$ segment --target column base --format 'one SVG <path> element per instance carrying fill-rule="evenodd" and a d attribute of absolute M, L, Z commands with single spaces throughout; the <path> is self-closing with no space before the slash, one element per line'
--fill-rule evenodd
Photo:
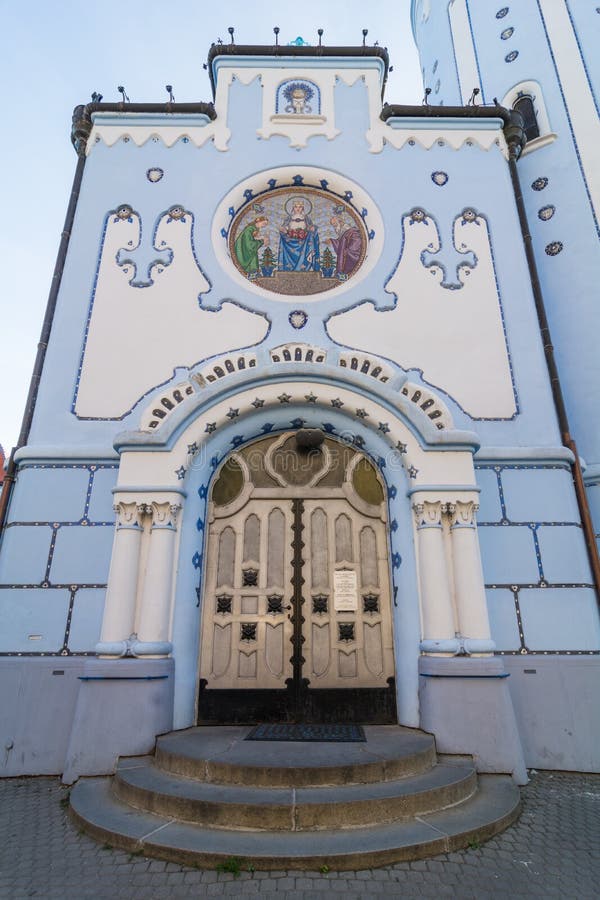
<path fill-rule="evenodd" d="M 156 735 L 171 731 L 173 717 L 174 659 L 96 659 L 88 659 L 79 678 L 79 688 L 65 762 L 63 781 L 69 785 L 82 775 L 99 775 L 114 773 L 119 756 L 144 754 L 153 751 Z"/>
<path fill-rule="evenodd" d="M 507 681 L 507 676 L 502 659 L 495 657 L 480 658 L 458 657 L 451 658 L 433 657 L 421 657 L 419 661 L 419 688 L 421 728 L 435 735 L 438 753 L 473 755 L 477 771 L 489 773 L 507 773 L 512 775 L 517 784 L 525 784 L 528 780 L 521 743 Z"/>
<path fill-rule="evenodd" d="M 141 641 L 133 636 L 127 640 L 110 642 L 102 641 L 97 643 L 95 649 L 96 654 L 101 657 L 112 658 L 135 657 L 168 657 L 172 652 L 172 643 L 164 641 L 156 642 Z"/>

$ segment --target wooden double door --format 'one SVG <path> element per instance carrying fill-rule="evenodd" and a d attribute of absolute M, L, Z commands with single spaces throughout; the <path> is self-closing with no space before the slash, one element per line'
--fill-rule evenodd
<path fill-rule="evenodd" d="M 206 578 L 203 601 L 200 658 L 199 722 L 395 722 L 394 666 L 385 492 L 377 471 L 362 453 L 326 438 L 318 448 L 299 450 L 294 433 L 262 440 L 229 458 L 213 485 L 209 507 Z"/>

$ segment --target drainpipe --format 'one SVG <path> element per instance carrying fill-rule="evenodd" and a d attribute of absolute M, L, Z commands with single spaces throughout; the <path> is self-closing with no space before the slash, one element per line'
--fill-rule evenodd
<path fill-rule="evenodd" d="M 597 596 L 597 600 L 600 606 L 600 559 L 579 457 L 575 441 L 570 433 L 568 418 L 561 387 L 535 257 L 516 164 L 525 142 L 523 130 L 518 120 L 514 119 L 504 130 L 509 150 L 509 168 L 531 281 L 535 305 L 553 397 L 563 444 L 573 453 L 572 474 L 587 549 Z"/>

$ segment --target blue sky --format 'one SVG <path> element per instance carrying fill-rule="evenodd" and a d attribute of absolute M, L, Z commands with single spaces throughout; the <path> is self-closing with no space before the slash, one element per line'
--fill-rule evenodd
<path fill-rule="evenodd" d="M 77 157 L 70 144 L 71 113 L 76 104 L 88 102 L 92 91 L 100 91 L 106 101 L 118 101 L 117 85 L 124 85 L 132 101 L 166 101 L 165 83 L 173 84 L 176 101 L 212 100 L 207 73 L 201 68 L 213 40 L 229 41 L 228 26 L 234 26 L 236 43 L 273 43 L 273 26 L 280 26 L 279 43 L 287 43 L 299 36 L 316 45 L 318 27 L 324 28 L 323 42 L 333 45 L 361 44 L 363 27 L 369 30 L 367 41 L 388 47 L 393 67 L 386 94 L 388 102 L 420 103 L 422 92 L 419 66 L 410 28 L 409 0 L 305 0 L 300 4 L 277 5 L 273 3 L 233 0 L 207 4 L 204 0 L 89 0 L 85 3 L 74 0 L 21 0 L 21 4 L 0 0 L 2 35 L 0 47 L 0 75 L 4 102 L 0 194 L 2 209 L 0 236 L 4 274 L 0 305 L 0 441 L 7 453 L 17 440 Z"/>

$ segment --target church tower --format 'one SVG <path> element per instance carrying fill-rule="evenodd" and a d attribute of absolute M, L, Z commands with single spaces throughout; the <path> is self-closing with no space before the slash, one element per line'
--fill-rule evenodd
<path fill-rule="evenodd" d="M 413 0 L 412 25 L 420 55 L 425 86 L 431 89 L 430 102 L 440 104 L 487 104 L 497 101 L 524 114 L 527 142 L 517 165 L 533 247 L 571 433 L 584 464 L 584 477 L 597 535 L 600 530 L 600 362 L 597 345 L 598 287 L 600 280 L 600 169 L 597 158 L 600 145 L 600 63 L 597 52 L 600 39 L 600 6 L 581 0 L 521 0 L 508 4 L 487 0 Z"/>

